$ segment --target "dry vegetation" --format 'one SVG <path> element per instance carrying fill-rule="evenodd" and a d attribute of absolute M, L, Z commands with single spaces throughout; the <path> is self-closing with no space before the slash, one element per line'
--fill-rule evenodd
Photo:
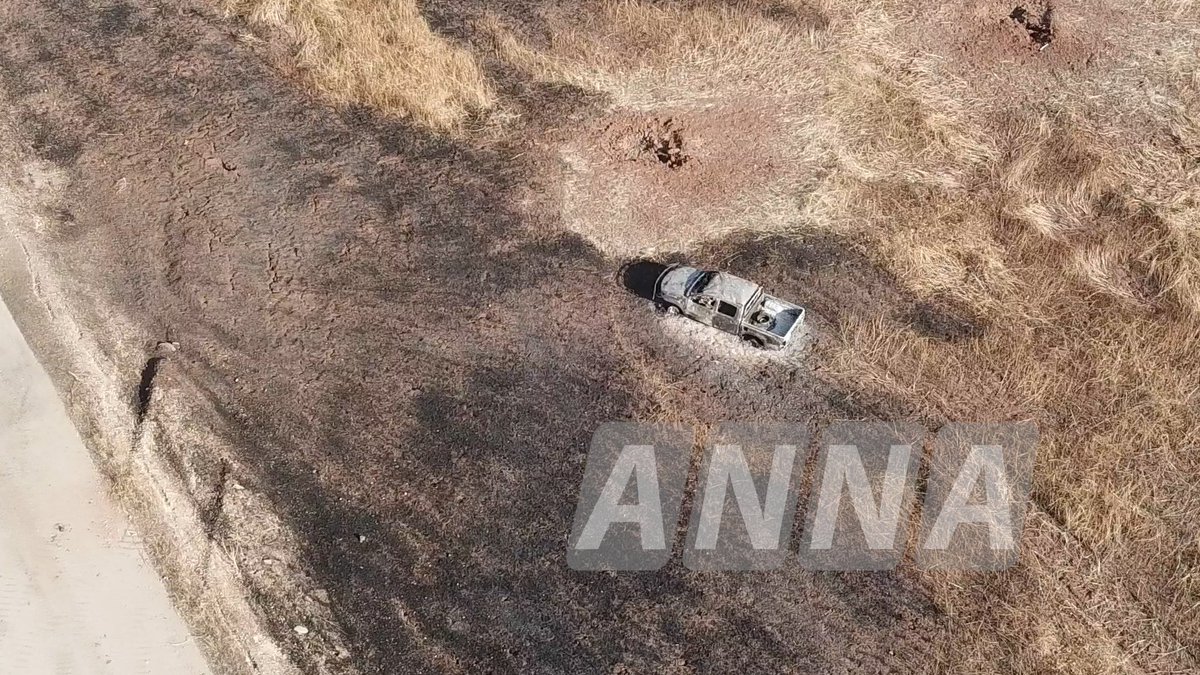
<path fill-rule="evenodd" d="M 226 0 L 227 10 L 247 18 L 252 24 L 284 31 L 296 44 L 296 64 L 316 89 L 336 102 L 367 105 L 393 115 L 410 118 L 419 123 L 439 130 L 455 130 L 471 112 L 491 106 L 494 95 L 472 55 L 432 32 L 413 0 Z"/>
<path fill-rule="evenodd" d="M 1200 5 L 1188 0 L 1111 3 L 1103 10 L 1061 3 L 1058 41 L 1042 52 L 1018 46 L 979 56 L 967 26 L 973 18 L 1001 23 L 1011 6 L 1001 3 L 795 2 L 714 7 L 611 0 L 583 9 L 546 10 L 550 43 L 533 47 L 496 16 L 475 27 L 490 39 L 480 48 L 534 79 L 571 84 L 609 95 L 610 116 L 560 142 L 563 222 L 608 253 L 686 249 L 731 231 L 830 232 L 847 236 L 916 294 L 950 304 L 989 327 L 979 339 L 943 342 L 886 320 L 843 324 L 823 374 L 864 394 L 905 401 L 932 425 L 948 420 L 1035 419 L 1041 430 L 1030 553 L 1020 570 L 983 581 L 932 575 L 927 581 L 945 608 L 980 633 L 976 652 L 945 655 L 947 669 L 973 668 L 1002 659 L 1022 671 L 1117 672 L 1191 664 L 1200 645 L 1200 486 L 1200 91 Z M 340 100 L 364 101 L 446 128 L 493 99 L 470 54 L 431 33 L 412 3 L 402 0 L 242 1 L 234 9 L 296 33 L 317 86 Z M 675 119 L 699 168 L 647 184 L 636 162 L 614 160 L 605 129 Z M 751 173 L 728 159 L 747 149 L 772 155 L 769 167 Z M 990 611 L 1007 618 L 999 634 L 976 619 Z M 644 199 L 664 200 L 672 207 L 650 214 L 636 207 Z M 704 191 L 730 185 L 715 204 Z M 736 137 L 737 148 L 716 142 L 722 133 Z"/>

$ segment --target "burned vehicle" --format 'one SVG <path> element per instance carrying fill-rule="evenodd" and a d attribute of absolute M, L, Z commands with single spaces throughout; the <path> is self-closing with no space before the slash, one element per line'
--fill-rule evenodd
<path fill-rule="evenodd" d="M 805 313 L 803 308 L 770 295 L 760 285 L 728 273 L 716 271 L 707 271 L 676 264 L 662 272 L 655 283 L 655 301 L 668 313 L 681 314 L 697 321 L 740 337 L 750 345 L 761 348 L 778 349 L 785 347 L 803 324 Z"/>

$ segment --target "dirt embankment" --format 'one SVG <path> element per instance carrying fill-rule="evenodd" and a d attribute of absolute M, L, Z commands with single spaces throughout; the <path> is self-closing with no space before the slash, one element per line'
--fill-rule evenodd
<path fill-rule="evenodd" d="M 516 202 L 538 187 L 536 162 L 551 159 L 521 135 L 537 136 L 538 126 L 473 142 L 435 138 L 354 110 L 335 112 L 281 81 L 226 19 L 190 3 L 141 1 L 115 5 L 50 0 L 7 6 L 0 16 L 10 38 L 0 50 L 5 96 L 17 110 L 27 148 L 69 177 L 60 195 L 41 211 L 43 227 L 16 227 L 37 278 L 57 289 L 53 339 L 105 366 L 79 382 L 59 371 L 59 384 L 117 476 L 137 452 L 154 452 L 154 466 L 182 489 L 202 528 L 198 549 L 231 563 L 269 633 L 308 671 L 517 670 L 527 671 L 754 669 L 786 670 L 907 669 L 931 661 L 950 639 L 946 623 L 913 579 L 897 574 L 840 576 L 790 569 L 765 575 L 698 575 L 674 565 L 658 574 L 608 576 L 570 572 L 563 551 L 590 431 L 604 420 L 667 415 L 709 422 L 716 413 L 741 419 L 810 420 L 861 409 L 813 380 L 800 365 L 780 368 L 698 359 L 692 346 L 662 329 L 645 305 L 614 283 L 618 265 L 557 224 L 559 209 L 533 210 Z M 873 314 L 880 294 L 902 308 L 908 300 L 842 242 L 735 241 L 713 246 L 697 258 L 755 275 L 828 317 Z M 585 118 L 570 92 L 530 103 Z M 87 402 L 119 402 L 97 413 Z M 104 435 L 116 423 L 130 434 Z"/>

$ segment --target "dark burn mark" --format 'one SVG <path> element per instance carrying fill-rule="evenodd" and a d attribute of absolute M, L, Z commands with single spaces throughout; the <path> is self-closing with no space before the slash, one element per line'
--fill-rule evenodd
<path fill-rule="evenodd" d="M 209 540 L 214 540 L 218 537 L 220 520 L 224 507 L 231 469 L 231 463 L 223 458 L 220 462 L 216 477 L 213 482 L 212 495 L 199 511 L 204 530 Z"/>
<path fill-rule="evenodd" d="M 140 374 L 140 380 L 137 388 L 135 402 L 135 413 L 136 423 L 138 427 L 142 425 L 150 409 L 155 383 L 161 364 L 165 361 L 165 357 L 157 356 L 147 360 Z"/>
<path fill-rule="evenodd" d="M 57 207 L 52 209 L 53 216 L 58 222 L 68 224 L 73 224 L 77 221 L 74 214 L 70 209 L 63 207 Z"/>
<path fill-rule="evenodd" d="M 1052 25 L 1052 7 L 1048 4 L 1039 17 L 1033 17 L 1026 8 L 1019 5 L 1013 9 L 1008 17 L 1025 28 L 1031 40 L 1043 49 L 1051 44 L 1054 38 L 1054 33 Z"/>
<path fill-rule="evenodd" d="M 134 24 L 131 20 L 134 15 L 134 9 L 126 4 L 118 4 L 103 10 L 99 13 L 98 28 L 101 34 L 106 37 L 111 37 L 131 30 Z"/>
<path fill-rule="evenodd" d="M 794 620 L 730 600 L 762 591 L 761 575 L 696 577 L 677 563 L 657 574 L 604 576 L 573 573 L 562 560 L 590 433 L 604 420 L 633 418 L 645 409 L 646 383 L 632 366 L 645 357 L 676 383 L 680 414 L 797 420 L 828 413 L 827 392 L 783 369 L 748 373 L 722 363 L 697 363 L 692 353 L 628 311 L 637 304 L 614 283 L 615 266 L 577 236 L 560 234 L 551 214 L 530 215 L 514 206 L 546 157 L 492 145 L 440 139 L 360 110 L 335 112 L 296 92 L 209 18 L 182 12 L 167 22 L 143 22 L 149 36 L 121 53 L 122 67 L 80 80 L 74 75 L 110 62 L 110 49 L 59 35 L 54 22 L 35 22 L 0 54 L 18 61 L 22 43 L 50 44 L 65 55 L 45 79 L 59 93 L 83 89 L 99 103 L 84 119 L 63 108 L 46 112 L 61 128 L 138 126 L 142 134 L 89 147 L 100 158 L 152 159 L 185 132 L 231 130 L 231 156 L 259 158 L 279 171 L 250 172 L 235 185 L 182 165 L 177 176 L 135 161 L 121 167 L 159 200 L 112 199 L 103 209 L 77 208 L 81 228 L 105 228 L 106 246 L 68 240 L 56 251 L 64 271 L 111 262 L 104 279 L 89 279 L 144 324 L 169 320 L 210 354 L 164 364 L 161 355 L 144 361 L 133 398 L 139 424 L 150 415 L 155 389 L 175 366 L 198 403 L 186 419 L 150 425 L 167 437 L 185 423 L 220 434 L 230 444 L 232 468 L 180 469 L 214 487 L 198 498 L 211 536 L 223 542 L 239 535 L 239 523 L 221 515 L 228 472 L 252 482 L 297 537 L 304 572 L 329 593 L 331 610 L 361 672 L 494 671 L 659 671 L 675 653 L 720 671 L 814 670 L 906 639 L 905 626 L 920 618 L 899 604 L 876 622 L 802 612 Z M 902 295 L 845 242 L 733 239 L 712 245 L 704 262 L 743 273 L 834 318 L 838 312 L 870 313 Z M 771 578 L 772 594 L 791 606 L 847 606 L 856 586 L 825 590 L 804 575 Z M 265 249 L 290 251 L 299 291 L 268 292 L 261 272 Z M 295 645 L 285 596 L 257 587 L 257 602 L 281 644 Z M 156 48 L 192 43 L 197 76 L 187 87 L 165 87 L 171 64 Z M 146 246 L 146 222 L 170 219 L 177 208 L 191 214 L 164 246 Z M 280 201 L 320 189 L 320 204 L 280 215 Z M 104 160 L 80 168 L 90 183 L 112 185 Z M 904 597 L 922 592 L 887 574 L 878 583 Z M 93 26 L 96 20 L 80 6 L 55 20 Z M 318 656 L 298 649 L 292 655 L 311 671 Z M 666 137 L 668 161 L 686 139 Z M 698 610 L 713 620 L 712 629 L 692 620 Z M 34 2 L 13 10 L 41 17 Z M 210 249 L 214 240 L 226 248 L 218 262 Z M 561 92 L 541 88 L 530 96 L 555 97 Z M 613 344 L 616 329 L 629 343 L 628 349 Z M 587 102 L 567 99 L 560 104 L 570 111 Z M 213 126 L 212 109 L 230 113 Z M 288 164 L 312 162 L 302 173 Z M 661 161 L 657 144 L 647 161 Z"/>
<path fill-rule="evenodd" d="M 779 1 L 768 2 L 761 10 L 762 17 L 805 30 L 828 30 L 829 20 L 827 16 L 816 8 L 806 3 L 801 4 L 787 3 Z"/>
<path fill-rule="evenodd" d="M 78 157 L 82 150 L 81 142 L 63 129 L 55 126 L 48 122 L 38 123 L 32 139 L 32 148 L 39 157 L 61 166 L 71 165 Z"/>
<path fill-rule="evenodd" d="M 684 141 L 683 130 L 676 126 L 673 119 L 668 119 L 653 128 L 643 131 L 639 140 L 639 147 L 641 151 L 669 169 L 678 169 L 685 165 L 692 158 L 684 152 Z"/>
<path fill-rule="evenodd" d="M 970 318 L 963 313 L 928 302 L 918 302 L 905 316 L 906 323 L 922 335 L 949 342 L 957 342 L 981 337 L 986 331 L 986 327 L 981 320 Z"/>

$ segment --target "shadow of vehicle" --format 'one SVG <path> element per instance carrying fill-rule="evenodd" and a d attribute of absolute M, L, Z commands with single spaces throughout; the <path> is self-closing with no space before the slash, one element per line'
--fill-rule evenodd
<path fill-rule="evenodd" d="M 652 301 L 656 299 L 656 286 L 658 278 L 668 269 L 668 265 L 647 260 L 635 260 L 623 265 L 619 273 L 621 282 L 627 290 L 641 298 Z"/>

